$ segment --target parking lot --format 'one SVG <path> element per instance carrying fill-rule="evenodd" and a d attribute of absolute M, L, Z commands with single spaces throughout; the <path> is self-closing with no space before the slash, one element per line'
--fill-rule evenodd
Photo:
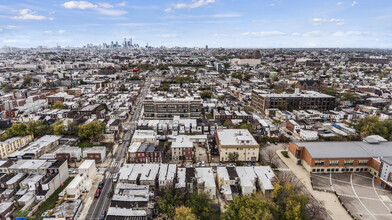
<path fill-rule="evenodd" d="M 384 189 L 376 183 L 376 179 L 372 177 L 369 173 L 344 173 L 342 174 L 312 174 L 312 182 L 314 189 L 324 190 L 332 192 L 336 192 L 340 201 L 343 205 L 351 214 L 355 219 L 372 219 L 383 220 L 392 219 L 391 209 L 392 211 L 392 195 L 390 191 Z"/>

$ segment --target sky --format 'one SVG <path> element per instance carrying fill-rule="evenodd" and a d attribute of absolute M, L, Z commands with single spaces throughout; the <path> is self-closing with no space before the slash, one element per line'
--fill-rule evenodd
<path fill-rule="evenodd" d="M 392 0 L 248 0 L 111 0 L 93 1 L 41 0 L 0 0 L 0 47 L 5 46 L 30 47 L 40 46 L 80 46 L 90 43 L 97 44 L 108 43 L 117 41 L 121 43 L 124 38 L 132 38 L 134 43 L 141 45 L 161 46 L 210 47 L 241 48 L 297 48 L 328 47 L 392 48 Z"/>

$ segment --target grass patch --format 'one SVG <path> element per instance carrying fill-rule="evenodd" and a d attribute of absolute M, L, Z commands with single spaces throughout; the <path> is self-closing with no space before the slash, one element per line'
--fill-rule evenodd
<path fill-rule="evenodd" d="M 78 145 L 78 147 L 83 149 L 84 148 L 88 148 L 93 147 L 93 144 L 90 142 L 80 142 Z"/>
<path fill-rule="evenodd" d="M 288 151 L 282 151 L 281 153 L 284 157 L 289 158 Z"/>
<path fill-rule="evenodd" d="M 69 177 L 64 183 L 64 185 L 59 187 L 45 202 L 43 202 L 41 206 L 40 206 L 35 214 L 35 219 L 42 219 L 41 215 L 46 211 L 51 209 L 54 208 L 54 207 L 58 200 L 58 196 L 61 191 L 65 189 L 68 184 L 72 181 L 74 177 Z"/>

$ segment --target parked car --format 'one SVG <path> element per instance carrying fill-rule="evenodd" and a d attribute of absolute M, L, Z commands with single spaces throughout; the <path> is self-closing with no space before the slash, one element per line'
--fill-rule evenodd
<path fill-rule="evenodd" d="M 123 142 L 123 140 L 120 140 L 119 143 L 122 144 Z"/>
<path fill-rule="evenodd" d="M 113 177 L 113 182 L 117 182 L 118 180 L 118 173 L 116 173 Z"/>
<path fill-rule="evenodd" d="M 95 198 L 99 198 L 101 191 L 100 189 L 97 189 L 94 196 Z"/>
<path fill-rule="evenodd" d="M 106 216 L 106 214 L 107 214 L 105 210 L 103 211 L 102 212 L 99 219 L 102 220 L 104 220 Z"/>
<path fill-rule="evenodd" d="M 98 189 L 102 189 L 104 185 L 104 183 L 105 182 L 101 181 L 98 186 Z"/>
<path fill-rule="evenodd" d="M 292 135 L 292 133 L 291 132 L 287 132 L 288 135 Z"/>
<path fill-rule="evenodd" d="M 206 166 L 204 161 L 202 161 L 201 164 L 202 167 L 205 167 Z"/>

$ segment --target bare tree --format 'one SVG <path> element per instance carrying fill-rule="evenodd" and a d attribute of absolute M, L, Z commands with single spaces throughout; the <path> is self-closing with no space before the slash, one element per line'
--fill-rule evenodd
<path fill-rule="evenodd" d="M 277 157 L 276 152 L 272 149 L 271 148 L 264 151 L 264 159 L 266 163 L 267 161 L 267 164 L 271 165 L 276 159 Z"/>
<path fill-rule="evenodd" d="M 326 219 L 326 215 L 327 215 L 326 211 L 320 203 L 313 199 L 311 199 L 309 203 L 306 208 L 306 209 L 309 219 Z"/>
<path fill-rule="evenodd" d="M 291 184 L 292 187 L 296 189 L 299 189 L 300 184 L 300 180 L 292 173 L 291 172 L 287 172 L 283 171 L 284 172 L 279 172 L 278 177 L 278 181 L 280 185 L 285 185 L 283 184 L 287 183 Z"/>

